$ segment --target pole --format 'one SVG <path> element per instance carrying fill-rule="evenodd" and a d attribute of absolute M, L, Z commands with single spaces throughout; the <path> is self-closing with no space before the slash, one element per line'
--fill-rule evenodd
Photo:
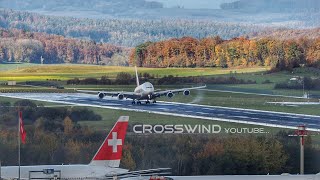
<path fill-rule="evenodd" d="M 302 126 L 298 126 L 298 130 L 296 130 L 294 135 L 288 135 L 290 136 L 299 137 L 300 143 L 300 175 L 303 175 L 304 173 L 304 153 L 305 137 L 309 136 L 308 135 L 308 132 L 305 125 L 300 125 Z"/>
<path fill-rule="evenodd" d="M 1 159 L 0 162 L 0 180 L 2 179 L 2 175 L 1 168 L 2 170 L 1 166 L 2 168 Z"/>
<path fill-rule="evenodd" d="M 303 97 L 305 97 L 305 81 L 303 76 Z"/>
<path fill-rule="evenodd" d="M 21 142 L 20 137 L 20 122 L 21 124 L 20 120 L 21 122 L 20 115 L 21 111 L 19 109 L 18 114 L 19 120 L 18 127 L 19 131 L 18 129 L 18 167 L 19 165 L 18 170 L 18 180 L 20 180 L 20 171 L 21 173 L 20 168 L 21 168 L 20 165 L 20 151 L 21 145 L 19 144 L 21 144 L 20 140 Z"/>
<path fill-rule="evenodd" d="M 303 175 L 304 173 L 304 136 L 301 136 L 300 139 L 300 145 L 301 143 L 300 152 L 300 174 Z"/>

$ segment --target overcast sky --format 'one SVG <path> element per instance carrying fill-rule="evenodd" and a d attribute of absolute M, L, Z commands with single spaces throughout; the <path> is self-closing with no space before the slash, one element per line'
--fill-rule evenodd
<path fill-rule="evenodd" d="M 154 1 L 158 1 L 163 3 L 165 7 L 183 6 L 184 8 L 191 9 L 207 8 L 208 9 L 218 9 L 220 8 L 220 4 L 224 2 L 228 2 L 237 1 L 235 0 L 153 0 Z"/>

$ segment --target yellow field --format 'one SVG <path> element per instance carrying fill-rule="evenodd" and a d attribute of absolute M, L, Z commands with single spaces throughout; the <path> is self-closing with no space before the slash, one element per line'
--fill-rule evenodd
<path fill-rule="evenodd" d="M 119 72 L 126 72 L 134 75 L 134 67 L 101 66 L 93 65 L 35 65 L 33 66 L 25 66 L 13 68 L 3 68 L 0 71 L 0 81 L 4 81 L 13 80 L 17 81 L 40 80 L 54 79 L 61 80 L 65 80 L 77 77 L 81 78 L 92 77 L 98 78 L 105 75 L 110 78 L 115 78 Z M 139 73 L 148 73 L 157 77 L 162 77 L 166 75 L 170 75 L 183 77 L 190 76 L 203 76 L 214 75 L 229 74 L 230 72 L 243 73 L 262 72 L 268 70 L 268 68 L 262 67 L 257 67 L 253 68 L 237 68 L 233 69 L 213 68 L 138 68 Z"/>

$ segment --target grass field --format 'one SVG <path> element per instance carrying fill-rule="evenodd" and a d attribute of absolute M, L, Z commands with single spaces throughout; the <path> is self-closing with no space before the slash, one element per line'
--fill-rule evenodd
<path fill-rule="evenodd" d="M 6 81 L 10 80 L 21 81 L 26 81 L 43 80 L 52 79 L 65 80 L 77 77 L 82 78 L 90 77 L 99 78 L 104 75 L 110 78 L 115 78 L 119 72 L 126 72 L 134 75 L 134 68 L 132 67 L 101 66 L 93 65 L 78 65 L 74 64 L 70 65 L 26 65 L 18 64 L 20 65 L 5 64 L 0 69 L 0 81 Z M 138 68 L 139 73 L 148 73 L 157 77 L 162 77 L 166 75 L 170 75 L 183 77 L 192 76 L 202 76 L 221 75 L 230 73 L 230 71 L 235 71 L 239 73 L 244 73 L 263 72 L 267 70 L 267 68 L 246 68 L 234 69 L 212 68 Z M 4 66 L 10 66 L 6 68 Z"/>
<path fill-rule="evenodd" d="M 300 68 L 296 69 L 291 72 L 286 72 L 286 71 L 274 73 L 267 73 L 268 68 L 262 67 L 256 67 L 254 68 L 222 69 L 223 68 L 139 68 L 138 71 L 142 74 L 146 72 L 155 76 L 156 77 L 162 77 L 166 75 L 170 75 L 183 77 L 190 76 L 220 76 L 228 77 L 232 76 L 240 79 L 256 81 L 256 84 L 224 85 L 208 85 L 210 89 L 230 90 L 246 92 L 254 92 L 259 93 L 274 94 L 298 96 L 302 96 L 302 90 L 275 90 L 274 87 L 275 83 L 287 81 L 294 76 L 320 77 L 320 70 L 307 68 Z M 90 77 L 99 78 L 105 75 L 110 78 L 115 78 L 119 72 L 127 72 L 134 75 L 134 67 L 128 67 L 103 66 L 91 65 L 80 65 L 76 64 L 68 65 L 46 65 L 24 64 L 0 64 L 0 81 L 4 82 L 9 80 L 22 81 L 35 81 L 60 80 L 56 82 L 70 88 L 110 88 L 107 86 L 66 86 L 64 80 L 70 79 L 75 77 L 82 78 Z M 320 91 L 314 91 L 309 93 L 320 95 Z M 267 80 L 272 83 L 263 84 Z"/>
<path fill-rule="evenodd" d="M 23 63 L 0 63 L 0 71 L 5 71 L 12 70 L 16 69 L 17 70 L 22 68 L 35 66 L 39 66 L 39 64 Z"/>

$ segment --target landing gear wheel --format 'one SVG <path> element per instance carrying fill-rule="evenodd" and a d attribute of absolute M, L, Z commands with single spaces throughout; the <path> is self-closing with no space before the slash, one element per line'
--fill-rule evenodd
<path fill-rule="evenodd" d="M 155 100 L 151 103 L 155 103 L 154 104 L 158 102 Z"/>
<path fill-rule="evenodd" d="M 132 105 L 135 105 L 137 103 L 134 101 L 132 101 Z"/>
<path fill-rule="evenodd" d="M 141 102 L 139 101 L 136 103 L 139 105 L 141 105 Z"/>
<path fill-rule="evenodd" d="M 150 104 L 150 101 L 146 101 L 146 104 Z"/>

